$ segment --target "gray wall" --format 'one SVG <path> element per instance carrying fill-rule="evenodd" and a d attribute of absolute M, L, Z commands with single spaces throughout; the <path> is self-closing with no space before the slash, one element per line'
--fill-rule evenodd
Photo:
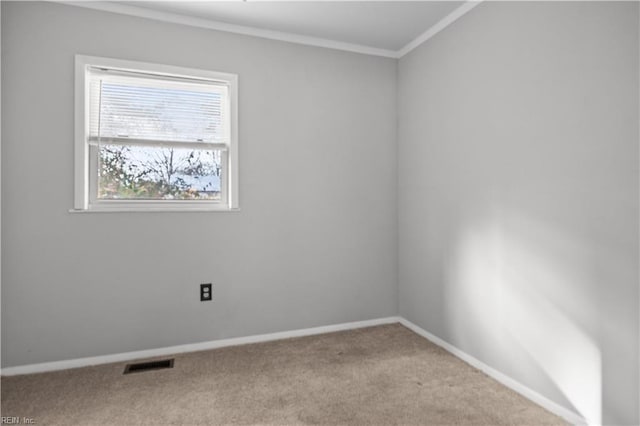
<path fill-rule="evenodd" d="M 384 317 L 396 314 L 396 209 L 393 202 L 396 186 L 395 105 L 395 60 L 374 57 L 205 30 L 50 3 L 2 2 L 2 142 L 2 367 L 145 349 Z M 69 214 L 73 204 L 73 111 L 74 55 L 78 53 L 238 73 L 240 96 L 240 213 L 153 213 Z M 214 303 L 200 303 L 198 294 L 200 282 L 214 282 Z"/>
<path fill-rule="evenodd" d="M 582 414 L 590 421 L 617 424 L 638 424 L 638 179 L 638 76 L 638 3 L 550 2 L 522 3 L 489 2 L 479 6 L 399 61 L 399 311 L 402 316 L 557 402 Z"/>

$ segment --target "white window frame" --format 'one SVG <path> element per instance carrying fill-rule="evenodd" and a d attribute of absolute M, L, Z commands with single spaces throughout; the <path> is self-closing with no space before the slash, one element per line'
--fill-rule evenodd
<path fill-rule="evenodd" d="M 70 211 L 83 212 L 107 212 L 191 211 L 226 211 L 239 210 L 238 195 L 239 186 L 238 177 L 238 76 L 234 74 L 150 63 L 82 55 L 75 55 L 75 102 L 74 209 Z M 230 135 L 228 147 L 222 161 L 223 175 L 221 181 L 221 201 L 197 200 L 97 200 L 93 194 L 96 190 L 97 170 L 97 150 L 89 145 L 89 84 L 88 67 L 98 67 L 133 72 L 142 72 L 169 77 L 194 78 L 221 83 L 228 86 L 229 94 Z"/>

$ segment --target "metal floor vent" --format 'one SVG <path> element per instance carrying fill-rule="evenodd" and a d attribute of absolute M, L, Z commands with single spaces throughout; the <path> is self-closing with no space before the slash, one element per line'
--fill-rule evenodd
<path fill-rule="evenodd" d="M 161 360 L 128 364 L 126 366 L 123 374 L 127 374 L 161 369 L 172 368 L 174 363 L 174 359 L 168 359 L 164 360 Z"/>

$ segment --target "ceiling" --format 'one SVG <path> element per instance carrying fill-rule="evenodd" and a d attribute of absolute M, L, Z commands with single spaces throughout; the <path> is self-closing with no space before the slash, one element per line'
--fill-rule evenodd
<path fill-rule="evenodd" d="M 401 57 L 480 4 L 484 0 L 406 1 L 351 0 L 341 1 L 326 0 L 316 1 L 301 0 L 274 1 L 264 0 L 206 1 L 149 1 L 145 0 L 123 1 L 49 0 L 72 5 L 157 20 L 290 42 L 394 58 Z"/>
<path fill-rule="evenodd" d="M 399 50 L 462 5 L 464 1 L 265 1 L 130 1 L 117 3 L 142 8 L 242 26 L 293 34 L 395 51 Z"/>

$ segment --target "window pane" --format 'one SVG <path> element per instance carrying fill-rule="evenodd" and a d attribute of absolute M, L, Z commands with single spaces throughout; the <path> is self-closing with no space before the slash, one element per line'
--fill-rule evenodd
<path fill-rule="evenodd" d="M 160 200 L 174 199 L 179 200 L 199 200 L 220 201 L 220 196 L 222 167 L 221 160 L 225 152 L 217 150 L 206 150 L 202 149 L 135 146 L 99 145 L 98 198 L 104 200 L 113 199 Z"/>

